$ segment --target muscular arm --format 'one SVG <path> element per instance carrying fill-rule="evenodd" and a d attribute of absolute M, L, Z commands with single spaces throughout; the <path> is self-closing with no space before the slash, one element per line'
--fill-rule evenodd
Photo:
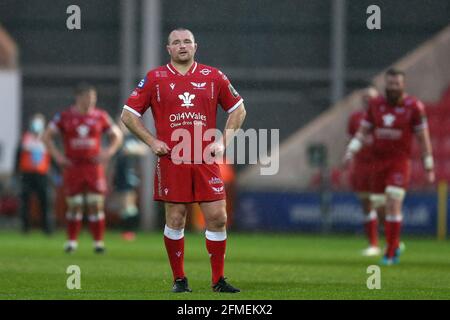
<path fill-rule="evenodd" d="M 239 107 L 229 114 L 225 127 L 224 132 L 223 143 L 225 148 L 227 147 L 231 140 L 232 140 L 236 130 L 240 129 L 245 119 L 246 115 L 246 110 L 244 104 L 242 103 Z"/>
<path fill-rule="evenodd" d="M 361 125 L 358 130 L 353 137 L 347 147 L 344 158 L 344 164 L 348 164 L 351 160 L 355 154 L 359 152 L 371 131 L 371 129 L 365 126 Z"/>
<path fill-rule="evenodd" d="M 144 143 L 149 146 L 156 155 L 163 155 L 168 153 L 170 149 L 165 143 L 157 139 L 144 125 L 141 119 L 129 111 L 124 109 L 121 116 L 121 120 L 132 133 L 139 139 Z"/>
<path fill-rule="evenodd" d="M 123 141 L 123 135 L 121 131 L 118 127 L 117 125 L 112 125 L 108 133 L 108 137 L 110 138 L 110 143 L 106 150 L 105 151 L 109 157 L 113 156 L 117 151 L 121 145 Z"/>
<path fill-rule="evenodd" d="M 54 136 L 58 133 L 50 126 L 48 126 L 45 131 L 42 137 L 42 140 L 46 146 L 47 150 L 58 165 L 63 166 L 70 164 L 70 162 L 64 155 L 56 146 L 54 142 Z"/>
<path fill-rule="evenodd" d="M 420 148 L 422 155 L 423 159 L 427 156 L 431 156 L 432 154 L 432 149 L 430 137 L 428 129 L 424 129 L 417 132 L 416 135 Z"/>
<path fill-rule="evenodd" d="M 427 128 L 426 128 L 416 132 L 417 141 L 418 141 L 421 152 L 425 170 L 429 171 L 433 171 L 434 170 L 434 166 L 432 154 L 432 149 L 429 132 Z"/>

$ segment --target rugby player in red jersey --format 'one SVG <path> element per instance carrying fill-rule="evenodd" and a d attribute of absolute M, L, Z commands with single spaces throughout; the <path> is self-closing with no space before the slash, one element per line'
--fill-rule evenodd
<path fill-rule="evenodd" d="M 103 210 L 104 202 L 104 195 L 107 189 L 107 184 L 105 176 L 105 166 L 120 146 L 122 139 L 121 131 L 112 121 L 107 112 L 96 107 L 97 99 L 97 92 L 95 88 L 87 84 L 80 84 L 75 91 L 75 104 L 55 115 L 44 133 L 44 140 L 52 157 L 63 169 L 63 180 L 68 210 L 66 214 L 68 240 L 65 246 L 65 251 L 69 253 L 75 251 L 78 245 L 77 238 L 82 225 L 84 201 L 86 201 L 89 224 L 94 241 L 94 252 L 103 253 L 105 249 L 104 242 L 105 218 Z M 53 140 L 58 133 L 62 138 L 64 152 L 60 151 Z M 104 134 L 108 135 L 110 142 L 106 148 L 102 148 L 101 141 Z"/>
<path fill-rule="evenodd" d="M 246 113 L 243 100 L 225 75 L 217 69 L 194 61 L 197 45 L 192 32 L 183 28 L 173 30 L 169 35 L 167 47 L 170 58 L 170 63 L 149 71 L 129 97 L 122 113 L 122 120 L 132 133 L 148 145 L 158 157 L 155 171 L 154 190 L 154 199 L 165 203 L 166 226 L 164 232 L 164 240 L 174 279 L 173 292 L 191 292 L 184 270 L 184 235 L 187 207 L 189 203 L 198 202 L 205 217 L 206 227 L 206 247 L 209 254 L 212 273 L 212 289 L 216 292 L 228 292 L 232 293 L 241 291 L 224 280 L 224 262 L 227 236 L 226 225 L 227 220 L 224 185 L 218 164 L 206 162 L 203 154 L 220 155 L 232 138 L 236 130 L 240 128 L 244 120 Z M 224 136 L 217 140 L 205 141 L 202 136 L 207 130 L 216 128 L 217 105 L 228 113 Z M 144 125 L 140 118 L 150 107 L 156 127 L 156 135 L 152 134 Z M 180 145 L 187 144 L 192 146 L 191 150 L 176 151 Z"/>
<path fill-rule="evenodd" d="M 385 73 L 385 96 L 379 96 L 369 102 L 369 108 L 360 128 L 348 146 L 345 157 L 346 162 L 361 150 L 364 141 L 369 132 L 373 134 L 374 177 L 371 182 L 371 191 L 376 194 L 384 193 L 386 197 L 385 212 L 385 228 L 387 247 L 381 264 L 390 265 L 399 263 L 399 251 L 402 217 L 402 205 L 410 179 L 410 168 L 412 141 L 414 136 L 416 136 L 420 146 L 427 179 L 429 183 L 433 183 L 435 179 L 433 156 L 424 105 L 421 101 L 405 92 L 405 73 L 399 70 L 392 68 Z"/>
<path fill-rule="evenodd" d="M 360 200 L 364 215 L 364 228 L 370 245 L 361 253 L 365 256 L 374 256 L 379 255 L 381 251 L 378 245 L 378 218 L 376 208 L 370 196 L 370 184 L 372 172 L 372 163 L 373 157 L 371 148 L 373 141 L 373 136 L 368 134 L 360 151 L 355 156 L 352 161 L 350 173 L 352 189 L 357 195 Z M 370 100 L 378 96 L 378 91 L 373 87 L 368 87 L 362 91 L 362 97 L 364 108 L 356 111 L 350 115 L 347 130 L 350 137 L 354 137 L 367 113 L 367 107 Z"/>

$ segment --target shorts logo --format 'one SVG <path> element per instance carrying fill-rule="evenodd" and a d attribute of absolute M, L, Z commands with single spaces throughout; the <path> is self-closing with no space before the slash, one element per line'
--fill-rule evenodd
<path fill-rule="evenodd" d="M 209 181 L 209 184 L 213 185 L 214 184 L 223 184 L 223 181 L 221 179 L 216 177 L 212 177 Z"/>
<path fill-rule="evenodd" d="M 182 96 L 181 94 L 178 96 L 181 101 L 182 99 L 183 103 L 182 102 L 181 106 L 189 108 L 190 107 L 195 105 L 191 102 L 195 97 L 195 95 L 191 94 L 188 92 L 184 92 L 184 93 Z"/>
<path fill-rule="evenodd" d="M 164 190 L 165 195 L 167 195 L 169 191 L 168 187 L 167 189 L 166 187 Z"/>
<path fill-rule="evenodd" d="M 209 69 L 203 68 L 205 69 L 203 69 L 199 71 L 201 74 L 206 76 L 210 74 L 212 71 Z"/>
<path fill-rule="evenodd" d="M 211 187 L 216 194 L 218 194 L 223 193 L 224 189 L 224 186 L 220 186 L 222 187 Z"/>
<path fill-rule="evenodd" d="M 174 89 L 175 85 L 174 83 L 170 83 L 170 85 L 169 85 L 172 90 Z"/>

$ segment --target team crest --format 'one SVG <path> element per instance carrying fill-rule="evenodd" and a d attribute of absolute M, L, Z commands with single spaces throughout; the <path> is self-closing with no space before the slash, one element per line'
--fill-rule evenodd
<path fill-rule="evenodd" d="M 76 130 L 79 136 L 83 138 L 87 137 L 89 133 L 89 127 L 83 124 L 79 126 L 78 126 Z"/>
<path fill-rule="evenodd" d="M 188 108 L 195 105 L 192 102 L 192 101 L 195 97 L 195 95 L 188 92 L 184 92 L 183 96 L 182 94 L 178 95 L 179 99 L 183 101 L 184 102 L 180 105 Z"/>
<path fill-rule="evenodd" d="M 382 117 L 384 125 L 384 126 L 388 127 L 392 127 L 393 124 L 395 120 L 395 116 L 391 114 L 387 114 Z"/>

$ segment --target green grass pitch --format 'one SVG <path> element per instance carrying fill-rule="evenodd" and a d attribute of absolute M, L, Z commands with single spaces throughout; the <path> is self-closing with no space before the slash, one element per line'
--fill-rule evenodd
<path fill-rule="evenodd" d="M 135 242 L 124 242 L 118 232 L 108 232 L 106 236 L 107 253 L 101 257 L 93 253 L 91 239 L 87 233 L 81 234 L 79 251 L 70 255 L 63 253 L 64 233 L 59 233 L 49 238 L 37 232 L 24 236 L 14 232 L 2 231 L 0 235 L 0 299 L 223 299 L 450 299 L 450 243 L 421 238 L 405 238 L 406 249 L 399 265 L 381 268 L 381 289 L 369 290 L 366 285 L 368 265 L 378 264 L 379 258 L 363 258 L 359 253 L 366 243 L 363 237 L 349 236 L 338 236 L 266 234 L 241 234 L 229 232 L 225 272 L 231 283 L 243 291 L 238 294 L 214 294 L 210 288 L 210 267 L 203 234 L 186 233 L 185 267 L 193 293 L 175 294 L 170 292 L 172 281 L 161 233 L 139 233 Z M 78 265 L 81 269 L 81 290 L 69 290 L 66 286 L 68 265 Z"/>

